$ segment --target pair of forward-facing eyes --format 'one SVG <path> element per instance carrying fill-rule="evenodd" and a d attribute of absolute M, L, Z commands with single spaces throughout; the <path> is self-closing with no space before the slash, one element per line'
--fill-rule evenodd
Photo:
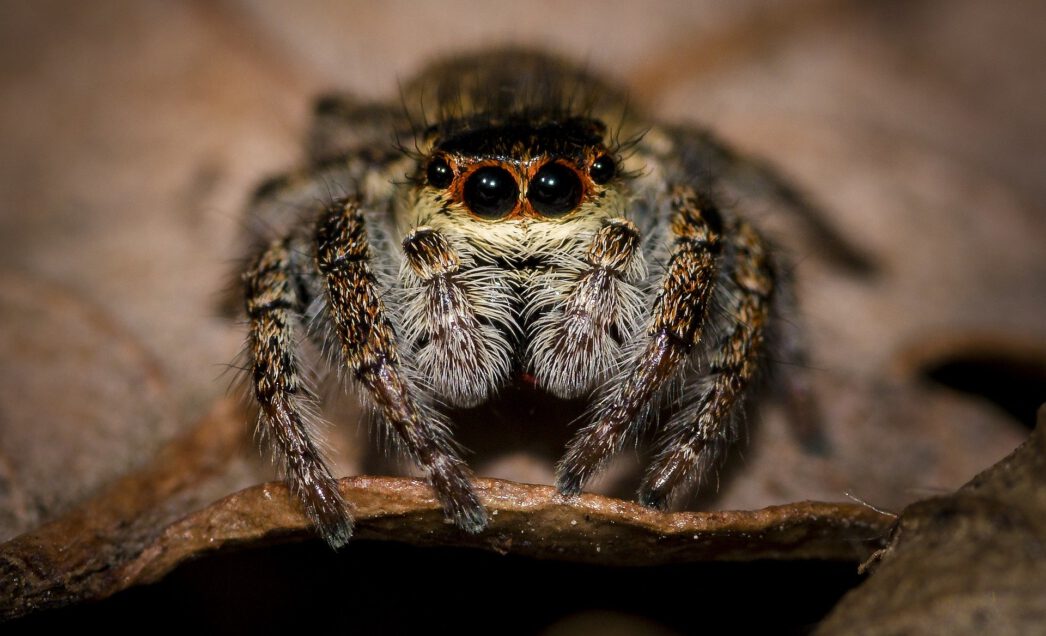
<path fill-rule="evenodd" d="M 513 211 L 519 202 L 520 185 L 516 176 L 505 167 L 497 164 L 485 165 L 459 175 L 444 157 L 438 155 L 429 161 L 426 171 L 427 184 L 439 189 L 450 189 L 460 176 L 464 176 L 464 182 L 460 186 L 460 197 L 471 212 L 482 218 L 493 219 L 504 217 Z M 562 216 L 577 208 L 586 190 L 582 180 L 586 175 L 579 169 L 565 162 L 550 160 L 539 167 L 527 182 L 526 198 L 533 210 L 544 216 Z M 596 157 L 587 168 L 587 178 L 597 185 L 603 185 L 615 176 L 617 169 L 614 159 L 608 155 L 603 154 Z"/>

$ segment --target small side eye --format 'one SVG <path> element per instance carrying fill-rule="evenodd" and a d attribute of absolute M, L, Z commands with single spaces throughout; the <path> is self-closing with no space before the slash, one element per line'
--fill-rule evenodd
<path fill-rule="evenodd" d="M 576 208 L 580 202 L 582 193 L 582 185 L 575 171 L 563 165 L 555 163 L 549 163 L 542 167 L 530 182 L 527 196 L 535 210 L 541 214 L 548 216 L 564 214 Z"/>
<path fill-rule="evenodd" d="M 426 172 L 428 183 L 434 187 L 442 189 L 447 187 L 452 183 L 454 176 L 453 170 L 449 165 L 446 160 L 441 157 L 436 157 L 429 162 Z"/>
<path fill-rule="evenodd" d="M 464 201 L 471 211 L 480 217 L 497 218 L 505 215 L 515 207 L 518 197 L 518 186 L 512 175 L 504 169 L 496 166 L 488 166 L 475 171 L 466 181 L 463 189 Z"/>
<path fill-rule="evenodd" d="M 613 159 L 607 155 L 601 155 L 595 159 L 589 170 L 589 174 L 594 182 L 601 185 L 607 183 L 616 175 L 617 167 Z"/>

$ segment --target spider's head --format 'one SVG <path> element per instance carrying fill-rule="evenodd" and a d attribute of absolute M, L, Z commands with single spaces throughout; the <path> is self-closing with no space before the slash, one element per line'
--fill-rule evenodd
<path fill-rule="evenodd" d="M 533 118 L 520 118 L 507 121 L 460 121 L 442 125 L 435 131 L 422 167 L 423 173 L 419 186 L 423 198 L 436 201 L 442 209 L 474 221 L 494 222 L 501 221 L 569 219 L 592 209 L 592 204 L 618 189 L 618 161 L 604 143 L 606 127 L 595 119 L 571 118 L 560 121 L 544 121 Z"/>

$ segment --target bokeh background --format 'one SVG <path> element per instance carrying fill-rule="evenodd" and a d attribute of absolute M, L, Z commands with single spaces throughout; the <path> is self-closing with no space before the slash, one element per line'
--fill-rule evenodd
<path fill-rule="evenodd" d="M 711 507 L 744 508 L 805 499 L 845 500 L 848 494 L 894 510 L 917 498 L 953 489 L 1007 453 L 1027 435 L 1036 406 L 1046 399 L 1046 82 L 1046 9 L 1035 1 L 920 0 L 870 3 L 844 0 L 705 2 L 225 2 L 0 2 L 0 538 L 9 538 L 60 515 L 119 476 L 140 467 L 227 393 L 244 329 L 220 310 L 239 257 L 243 205 L 258 181 L 299 164 L 314 96 L 343 89 L 369 99 L 397 99 L 399 83 L 442 54 L 510 44 L 542 47 L 570 57 L 628 87 L 635 103 L 658 117 L 709 127 L 739 150 L 766 159 L 826 209 L 831 224 L 875 263 L 875 273 L 862 276 L 838 267 L 819 246 L 766 204 L 752 212 L 794 256 L 801 304 L 813 351 L 811 372 L 824 409 L 831 454 L 813 457 L 794 444 L 774 407 L 769 407 Z M 481 474 L 543 482 L 549 474 L 546 458 L 503 452 L 474 460 Z M 244 449 L 206 492 L 215 497 L 273 476 L 245 436 Z M 352 421 L 331 432 L 344 475 L 365 469 L 365 435 Z M 350 404 L 331 418 L 354 420 Z M 528 437 L 520 428 L 505 434 L 509 441 Z"/>

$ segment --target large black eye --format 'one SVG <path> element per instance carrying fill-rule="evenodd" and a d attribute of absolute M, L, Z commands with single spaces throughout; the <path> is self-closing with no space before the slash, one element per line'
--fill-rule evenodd
<path fill-rule="evenodd" d="M 508 171 L 502 168 L 494 166 L 488 166 L 475 171 L 468 179 L 464 185 L 463 193 L 465 202 L 472 212 L 483 217 L 496 218 L 505 215 L 514 208 L 518 197 L 518 187 L 516 181 Z"/>
<path fill-rule="evenodd" d="M 540 169 L 530 183 L 528 190 L 528 198 L 535 210 L 544 215 L 558 215 L 566 213 L 576 208 L 580 202 L 582 191 L 582 185 L 575 171 L 563 165 L 555 163 L 549 163 Z"/>
<path fill-rule="evenodd" d="M 590 176 L 594 182 L 601 185 L 606 183 L 615 176 L 617 169 L 616 165 L 613 159 L 607 155 L 601 155 L 595 159 L 589 171 Z"/>
<path fill-rule="evenodd" d="M 454 176 L 453 171 L 445 159 L 441 157 L 435 157 L 428 165 L 426 172 L 428 183 L 435 187 L 442 189 L 447 187 L 452 183 Z"/>

